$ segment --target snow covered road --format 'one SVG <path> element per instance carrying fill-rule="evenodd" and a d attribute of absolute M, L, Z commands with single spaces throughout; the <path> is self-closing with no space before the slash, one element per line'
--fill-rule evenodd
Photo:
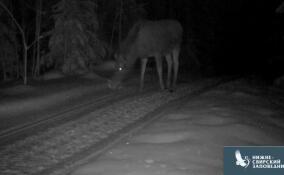
<path fill-rule="evenodd" d="M 230 86 L 229 89 L 220 88 L 205 94 L 178 107 L 178 109 L 167 114 L 157 121 L 153 123 L 117 145 L 110 149 L 97 159 L 97 158 L 90 159 L 87 164 L 73 171 L 72 175 L 190 175 L 202 175 L 223 174 L 223 147 L 232 145 L 236 146 L 241 145 L 284 145 L 284 139 L 283 135 L 284 127 L 284 110 L 270 101 L 265 96 L 256 96 L 237 90 Z"/>

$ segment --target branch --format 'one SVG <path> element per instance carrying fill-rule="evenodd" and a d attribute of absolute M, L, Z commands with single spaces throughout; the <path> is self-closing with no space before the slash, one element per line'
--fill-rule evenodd
<path fill-rule="evenodd" d="M 20 32 L 21 32 L 25 47 L 26 47 L 25 39 L 24 34 L 24 32 L 22 28 L 13 15 L 9 9 L 0 1 L 0 5 L 4 8 L 3 9 L 7 11 L 7 12 L 10 16 L 16 25 Z"/>
<path fill-rule="evenodd" d="M 44 38 L 50 36 L 53 32 L 54 31 L 50 31 L 48 32 L 47 32 L 35 39 L 32 43 L 27 46 L 27 50 L 28 49 L 34 45 L 35 43 Z"/>
<path fill-rule="evenodd" d="M 33 7 L 29 4 L 26 2 L 23 3 L 27 6 L 26 7 L 35 12 L 39 12 L 41 14 L 46 14 L 46 12 L 41 10 L 39 10 Z"/>

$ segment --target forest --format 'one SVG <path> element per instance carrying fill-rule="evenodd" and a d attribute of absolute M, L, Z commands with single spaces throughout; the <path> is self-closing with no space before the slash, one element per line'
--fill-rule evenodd
<path fill-rule="evenodd" d="M 76 75 L 91 71 L 94 66 L 111 59 L 113 54 L 134 23 L 142 19 L 154 20 L 165 19 L 176 19 L 181 23 L 184 29 L 184 33 L 180 59 L 180 66 L 183 71 L 200 71 L 206 74 L 244 74 L 257 73 L 268 79 L 272 79 L 283 75 L 284 37 L 284 17 L 282 13 L 281 0 L 270 1 L 260 0 L 201 0 L 81 0 L 0 0 L 0 82 L 15 81 L 21 81 L 26 85 L 30 79 L 35 79 L 47 72 L 57 69 L 67 75 Z"/>

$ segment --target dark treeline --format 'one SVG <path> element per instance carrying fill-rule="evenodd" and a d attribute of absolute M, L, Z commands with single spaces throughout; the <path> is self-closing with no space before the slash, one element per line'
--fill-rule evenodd
<path fill-rule="evenodd" d="M 0 0 L 0 64 L 1 80 L 17 79 L 24 78 L 26 84 L 28 78 L 36 77 L 48 71 L 55 69 L 62 71 L 67 74 L 77 74 L 91 70 L 94 65 L 99 64 L 107 59 L 111 59 L 111 55 L 125 36 L 133 23 L 141 19 L 148 19 L 155 20 L 168 18 L 180 20 L 184 28 L 184 35 L 181 56 L 181 66 L 183 70 L 192 70 L 197 69 L 210 73 L 243 73 L 260 72 L 274 76 L 282 75 L 283 59 L 283 29 L 284 19 L 282 14 L 274 12 L 280 4 L 282 0 L 276 0 L 271 2 L 263 0 L 235 0 L 229 1 L 223 0 L 114 0 L 22 0 Z"/>

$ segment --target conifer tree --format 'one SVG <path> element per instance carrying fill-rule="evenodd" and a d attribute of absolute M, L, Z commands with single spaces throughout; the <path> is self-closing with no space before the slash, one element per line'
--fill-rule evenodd
<path fill-rule="evenodd" d="M 52 59 L 56 66 L 56 67 L 61 69 L 65 73 L 79 73 L 88 70 L 89 66 L 94 63 L 100 62 L 104 55 L 104 50 L 97 34 L 98 28 L 99 30 L 99 25 L 96 13 L 96 5 L 95 1 L 91 0 L 61 0 L 53 6 L 54 13 L 53 17 L 55 22 L 54 31 L 53 29 L 52 35 L 49 42 L 50 52 L 48 56 Z"/>

